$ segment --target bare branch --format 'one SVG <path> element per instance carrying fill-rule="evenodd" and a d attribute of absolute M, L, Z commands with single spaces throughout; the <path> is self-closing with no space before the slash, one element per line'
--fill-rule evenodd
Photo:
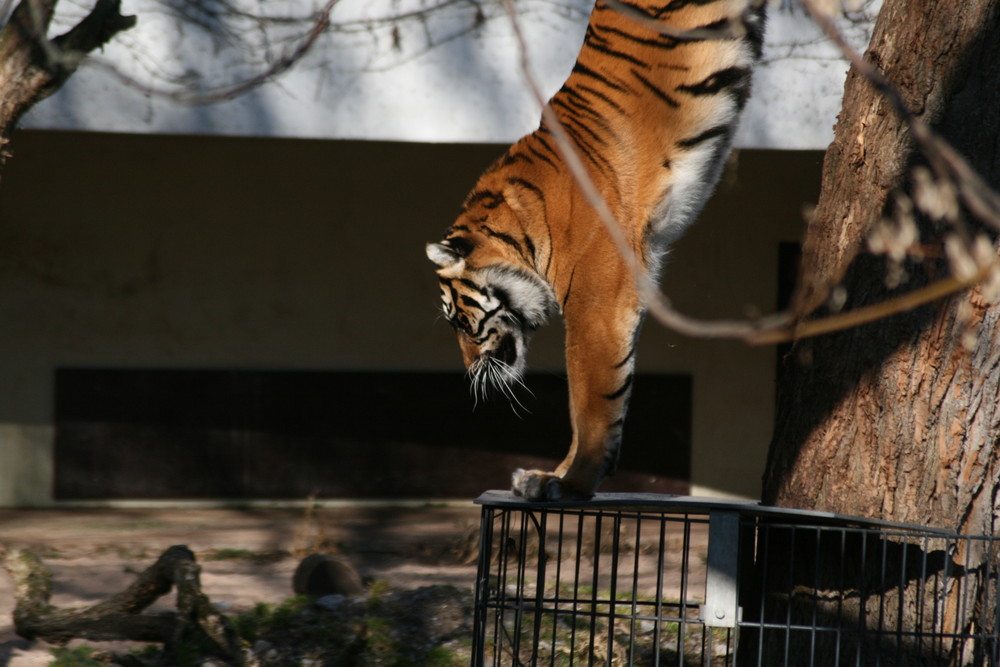
<path fill-rule="evenodd" d="M 233 99 L 265 83 L 289 70 L 304 57 L 330 24 L 329 14 L 340 0 L 327 0 L 326 4 L 314 17 L 312 27 L 295 46 L 263 71 L 255 75 L 234 83 L 200 90 L 194 90 L 187 88 L 164 88 L 147 84 L 123 72 L 113 64 L 101 59 L 88 59 L 85 64 L 98 67 L 111 74 L 121 82 L 144 94 L 160 97 L 180 103 L 193 105 L 214 103 Z"/>

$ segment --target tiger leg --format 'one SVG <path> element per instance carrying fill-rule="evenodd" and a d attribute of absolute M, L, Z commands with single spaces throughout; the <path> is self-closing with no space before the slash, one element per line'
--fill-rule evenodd
<path fill-rule="evenodd" d="M 570 408 L 573 439 L 567 456 L 553 471 L 519 470 L 513 474 L 512 487 L 514 493 L 530 499 L 553 500 L 591 497 L 603 477 L 614 473 L 620 450 L 624 419 L 631 388 L 634 366 L 634 340 L 643 316 L 636 298 L 632 295 L 604 308 L 588 307 L 565 311 L 567 371 L 570 391 Z"/>

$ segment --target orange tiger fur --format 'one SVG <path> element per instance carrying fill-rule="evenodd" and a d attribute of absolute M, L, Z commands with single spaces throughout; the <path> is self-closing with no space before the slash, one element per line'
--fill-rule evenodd
<path fill-rule="evenodd" d="M 644 312 L 632 277 L 603 225 L 565 167 L 550 129 L 543 122 L 537 131 L 524 137 L 480 177 L 442 243 L 427 244 L 427 255 L 437 266 L 445 314 L 456 329 L 464 360 L 475 383 L 508 385 L 521 377 L 529 334 L 559 310 L 565 319 L 567 369 L 573 439 L 566 457 L 554 471 L 518 470 L 513 475 L 513 491 L 531 499 L 587 498 L 616 466 L 635 359 L 634 343 Z M 636 253 L 654 275 L 667 246 L 693 221 L 716 183 L 749 92 L 751 69 L 760 54 L 763 29 L 762 0 L 729 0 L 635 0 L 625 4 L 676 29 L 738 27 L 741 37 L 680 39 L 665 36 L 618 13 L 599 0 L 594 7 L 580 54 L 570 77 L 550 103 Z"/>

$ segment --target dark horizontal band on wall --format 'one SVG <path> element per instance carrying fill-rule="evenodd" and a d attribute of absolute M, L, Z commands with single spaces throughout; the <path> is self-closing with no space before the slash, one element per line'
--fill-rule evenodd
<path fill-rule="evenodd" d="M 230 499 L 330 497 L 379 498 L 474 497 L 488 488 L 505 488 L 514 467 L 550 467 L 564 455 L 570 439 L 565 378 L 554 374 L 529 374 L 517 397 L 523 405 L 515 410 L 501 397 L 475 405 L 461 373 L 63 368 L 56 371 L 55 498 L 60 500 L 182 498 L 221 498 Z M 683 493 L 688 490 L 691 454 L 691 377 L 683 375 L 643 374 L 636 376 L 619 473 L 602 489 Z"/>

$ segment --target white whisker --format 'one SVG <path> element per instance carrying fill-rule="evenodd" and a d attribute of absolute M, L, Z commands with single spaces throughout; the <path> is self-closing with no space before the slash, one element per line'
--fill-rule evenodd
<path fill-rule="evenodd" d="M 485 400 L 495 391 L 506 399 L 517 416 L 521 417 L 519 410 L 529 414 L 530 412 L 519 398 L 516 391 L 517 387 L 523 388 L 529 395 L 534 396 L 516 370 L 510 365 L 498 358 L 490 355 L 484 355 L 475 361 L 470 367 L 468 372 L 472 393 L 477 405 L 480 397 Z"/>

